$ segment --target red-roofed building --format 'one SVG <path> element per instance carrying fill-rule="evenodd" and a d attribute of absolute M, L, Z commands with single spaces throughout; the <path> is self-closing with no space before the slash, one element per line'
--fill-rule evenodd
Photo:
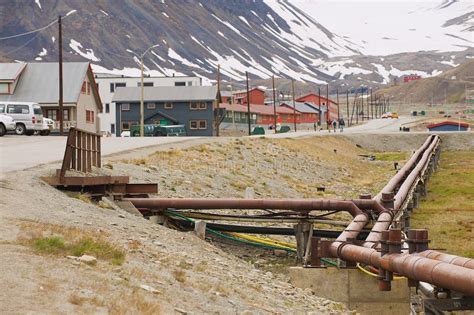
<path fill-rule="evenodd" d="M 469 127 L 469 124 L 465 123 L 456 122 L 450 121 L 443 121 L 445 122 L 436 123 L 428 125 L 427 126 L 430 132 L 451 131 L 467 131 Z"/>
<path fill-rule="evenodd" d="M 409 74 L 411 75 L 406 75 L 403 77 L 404 83 L 407 83 L 413 81 L 420 80 L 421 78 L 421 76 L 416 74 Z"/>
<path fill-rule="evenodd" d="M 327 119 L 331 120 L 338 119 L 338 106 L 336 102 L 332 101 L 332 100 L 322 96 L 318 96 L 318 95 L 314 93 L 310 93 L 308 94 L 300 97 L 295 100 L 297 102 L 304 102 L 314 104 L 314 105 L 319 106 L 328 105 L 328 117 L 323 117 L 323 122 Z"/>
<path fill-rule="evenodd" d="M 265 91 L 261 89 L 257 88 L 253 88 L 249 90 L 249 92 L 250 104 L 263 105 L 264 105 L 265 93 Z M 244 105 L 247 104 L 247 91 L 245 90 L 241 90 L 233 93 L 233 96 L 235 103 Z"/>

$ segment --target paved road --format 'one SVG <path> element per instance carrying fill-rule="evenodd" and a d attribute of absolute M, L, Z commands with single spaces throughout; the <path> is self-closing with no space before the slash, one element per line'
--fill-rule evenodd
<path fill-rule="evenodd" d="M 41 164 L 49 163 L 62 160 L 65 148 L 66 137 L 52 136 L 45 137 L 37 136 L 19 136 L 9 134 L 0 138 L 0 174 L 11 171 L 29 168 Z M 111 137 L 102 139 L 102 154 L 106 155 L 144 147 L 193 140 L 197 137 L 156 137 L 134 138 L 119 138 Z M 397 119 L 380 119 L 372 120 L 365 124 L 345 129 L 344 133 L 374 133 L 397 132 L 401 124 L 409 122 L 413 119 L 409 117 L 403 118 Z M 300 131 L 281 134 L 268 134 L 267 137 L 284 138 L 314 135 L 324 135 L 333 134 L 326 131 L 317 132 L 311 131 Z"/>
<path fill-rule="evenodd" d="M 9 134 L 0 138 L 0 173 L 29 168 L 41 164 L 49 163 L 62 160 L 65 151 L 66 137 L 54 136 L 19 136 Z M 138 148 L 185 141 L 192 139 L 196 139 L 196 137 L 156 137 L 134 138 L 122 138 L 111 137 L 107 138 L 102 138 L 102 155 L 106 155 Z"/>

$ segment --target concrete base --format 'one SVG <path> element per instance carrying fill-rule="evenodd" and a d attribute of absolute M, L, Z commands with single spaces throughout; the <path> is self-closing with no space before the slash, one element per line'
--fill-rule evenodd
<path fill-rule="evenodd" d="M 396 314 L 405 315 L 410 313 L 410 291 L 407 283 L 407 279 L 392 281 L 392 291 L 379 291 L 377 278 L 369 276 L 357 269 L 339 269 L 334 267 L 326 268 L 314 268 L 290 267 L 290 276 L 291 282 L 294 286 L 302 288 L 310 288 L 316 295 L 346 304 L 348 308 L 362 314 Z"/>

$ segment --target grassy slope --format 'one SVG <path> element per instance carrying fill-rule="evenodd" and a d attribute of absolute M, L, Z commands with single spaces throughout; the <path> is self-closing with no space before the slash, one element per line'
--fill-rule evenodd
<path fill-rule="evenodd" d="M 429 228 L 429 237 L 432 241 L 430 245 L 431 248 L 445 248 L 450 253 L 470 257 L 474 257 L 474 164 L 474 151 L 461 151 L 459 152 L 442 152 L 439 169 L 433 176 L 428 184 L 428 193 L 426 200 L 422 201 L 419 209 L 416 209 L 412 218 L 412 226 L 418 228 Z"/>

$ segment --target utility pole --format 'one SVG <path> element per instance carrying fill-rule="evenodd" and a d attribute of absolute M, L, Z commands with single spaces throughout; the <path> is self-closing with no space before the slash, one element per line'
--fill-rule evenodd
<path fill-rule="evenodd" d="M 348 118 L 346 118 L 348 122 L 348 125 L 350 125 L 349 116 L 350 116 L 349 101 L 349 92 L 347 89 L 346 94 L 346 105 L 347 113 L 346 111 L 347 116 L 346 117 Z"/>
<path fill-rule="evenodd" d="M 144 59 L 144 53 L 141 57 L 141 74 L 140 99 L 140 137 L 144 137 L 144 62 L 143 57 Z"/>
<path fill-rule="evenodd" d="M 339 104 L 339 100 L 338 87 L 336 90 L 336 98 L 337 104 L 338 122 L 340 121 L 340 111 Z"/>
<path fill-rule="evenodd" d="M 274 116 L 274 132 L 276 135 L 277 131 L 277 121 L 276 104 L 276 96 L 275 83 L 275 79 L 273 74 L 272 79 L 272 84 L 273 98 Z"/>
<path fill-rule="evenodd" d="M 64 131 L 63 122 L 63 111 L 64 113 L 63 106 L 63 66 L 62 45 L 62 28 L 61 15 L 59 15 L 58 18 L 58 28 L 59 34 L 58 34 L 59 56 L 59 105 L 59 114 L 58 112 L 59 124 L 60 124 L 59 129 L 60 135 L 62 136 Z"/>
<path fill-rule="evenodd" d="M 216 136 L 219 137 L 220 117 L 219 109 L 220 109 L 221 96 L 220 81 L 220 64 L 218 64 L 217 73 L 217 84 L 218 96 L 216 109 L 215 120 L 216 132 Z"/>
<path fill-rule="evenodd" d="M 318 106 L 319 114 L 318 121 L 318 125 L 321 126 L 321 118 L 322 114 L 321 109 L 321 99 L 320 92 L 321 94 L 320 87 L 319 85 L 318 87 Z"/>
<path fill-rule="evenodd" d="M 329 131 L 329 114 L 330 108 L 329 91 L 329 84 L 327 84 L 326 87 L 326 102 L 327 106 L 326 113 L 326 122 L 327 128 Z"/>
<path fill-rule="evenodd" d="M 247 100 L 248 118 L 248 134 L 250 137 L 251 133 L 251 119 L 250 114 L 251 116 L 250 109 L 250 96 L 249 85 L 249 81 L 248 72 L 246 72 L 246 88 Z"/>
<path fill-rule="evenodd" d="M 296 133 L 297 129 L 296 112 L 295 96 L 294 87 L 294 79 L 292 79 L 292 93 L 293 105 L 294 121 L 294 130 Z"/>

